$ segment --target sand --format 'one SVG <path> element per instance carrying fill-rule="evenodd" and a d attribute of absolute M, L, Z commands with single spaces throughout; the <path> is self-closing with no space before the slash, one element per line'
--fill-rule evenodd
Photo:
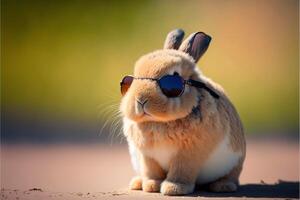
<path fill-rule="evenodd" d="M 163 199 L 216 199 L 238 199 L 242 198 L 251 199 L 282 199 L 299 198 L 299 147 L 297 142 L 271 141 L 265 140 L 261 141 L 257 140 L 250 140 L 247 146 L 247 155 L 243 171 L 241 177 L 241 186 L 238 192 L 234 193 L 223 193 L 219 194 L 206 192 L 201 188 L 191 195 L 182 197 L 167 197 L 157 193 L 146 193 L 139 191 L 129 191 L 127 187 L 129 180 L 134 174 L 130 164 L 130 160 L 126 145 L 105 145 L 101 144 L 79 145 L 2 145 L 1 150 L 1 199 L 26 199 L 30 200 L 41 199 L 56 199 L 60 200 L 65 199 Z"/>

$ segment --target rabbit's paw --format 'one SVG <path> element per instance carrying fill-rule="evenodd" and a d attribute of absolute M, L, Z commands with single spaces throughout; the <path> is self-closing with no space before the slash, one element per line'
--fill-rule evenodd
<path fill-rule="evenodd" d="M 129 186 L 131 190 L 142 190 L 142 178 L 140 176 L 136 176 L 132 178 L 130 182 Z"/>
<path fill-rule="evenodd" d="M 160 190 L 162 194 L 167 195 L 183 195 L 191 193 L 194 191 L 195 184 L 186 184 L 178 183 L 174 182 L 164 181 L 161 186 L 161 190 Z"/>
<path fill-rule="evenodd" d="M 161 180 L 145 179 L 142 184 L 143 191 L 148 192 L 159 192 L 160 190 L 160 186 L 162 181 Z"/>
<path fill-rule="evenodd" d="M 209 189 L 213 192 L 234 192 L 236 191 L 238 187 L 236 183 L 232 181 L 226 180 L 220 180 L 222 181 L 217 181 L 213 183 L 212 182 L 209 186 Z"/>

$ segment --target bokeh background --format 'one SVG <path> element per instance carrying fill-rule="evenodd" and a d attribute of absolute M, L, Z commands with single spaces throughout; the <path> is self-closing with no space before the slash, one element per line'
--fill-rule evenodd
<path fill-rule="evenodd" d="M 34 143 L 71 142 L 122 142 L 119 132 L 120 124 L 116 113 L 120 99 L 119 82 L 123 75 L 132 73 L 134 63 L 141 55 L 162 47 L 166 34 L 174 28 L 183 28 L 187 34 L 197 31 L 203 31 L 212 36 L 213 40 L 206 54 L 198 64 L 203 73 L 223 86 L 239 112 L 244 123 L 247 135 L 275 135 L 280 134 L 298 136 L 299 89 L 298 85 L 299 65 L 299 0 L 260 0 L 242 1 L 238 0 L 188 1 L 93 1 L 71 0 L 58 1 L 46 0 L 1 0 L 1 142 L 27 142 Z"/>

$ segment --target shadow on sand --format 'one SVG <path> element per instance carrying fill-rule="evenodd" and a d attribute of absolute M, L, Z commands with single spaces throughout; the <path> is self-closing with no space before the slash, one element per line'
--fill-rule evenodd
<path fill-rule="evenodd" d="M 266 184 L 262 182 L 261 184 L 251 184 L 241 185 L 236 193 L 213 193 L 202 191 L 198 191 L 190 195 L 190 196 L 195 197 L 199 196 L 204 197 L 242 197 L 263 198 L 299 198 L 299 182 L 292 182 L 279 180 L 279 182 L 275 184 Z"/>

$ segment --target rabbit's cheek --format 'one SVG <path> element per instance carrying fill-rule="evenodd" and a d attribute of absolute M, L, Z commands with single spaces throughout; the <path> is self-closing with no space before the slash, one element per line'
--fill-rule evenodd
<path fill-rule="evenodd" d="M 127 93 L 123 98 L 121 103 L 120 110 L 122 112 L 123 116 L 128 117 L 128 118 L 133 119 L 135 114 L 134 99 L 133 99 L 131 94 L 128 91 L 128 95 Z"/>

